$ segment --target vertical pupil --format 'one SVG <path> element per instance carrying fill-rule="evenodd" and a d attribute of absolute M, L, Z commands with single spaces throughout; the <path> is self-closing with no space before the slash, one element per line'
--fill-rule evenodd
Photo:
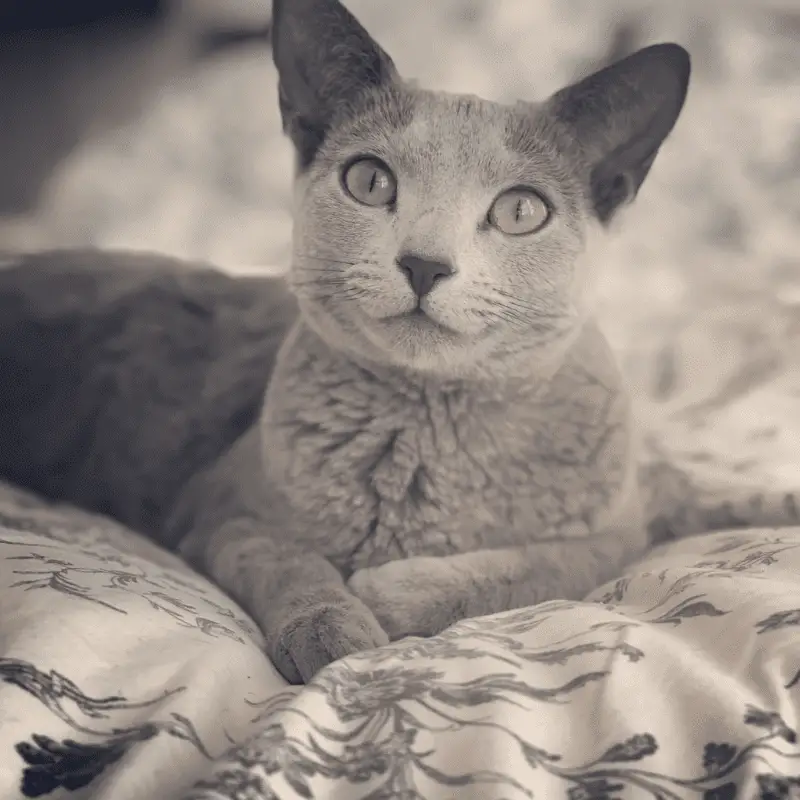
<path fill-rule="evenodd" d="M 371 176 L 369 184 L 369 192 L 372 193 L 376 187 L 378 176 L 377 170 L 373 170 Z"/>
<path fill-rule="evenodd" d="M 515 206 L 515 220 L 518 224 L 523 214 L 522 210 L 523 206 L 523 202 L 521 198 L 519 198 Z"/>

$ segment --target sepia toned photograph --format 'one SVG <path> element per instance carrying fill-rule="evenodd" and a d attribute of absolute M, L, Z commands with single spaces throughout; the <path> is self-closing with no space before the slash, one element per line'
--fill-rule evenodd
<path fill-rule="evenodd" d="M 800 795 L 800 7 L 795 0 L 90 0 L 0 2 L 0 800 L 454 800 L 790 800 Z"/>

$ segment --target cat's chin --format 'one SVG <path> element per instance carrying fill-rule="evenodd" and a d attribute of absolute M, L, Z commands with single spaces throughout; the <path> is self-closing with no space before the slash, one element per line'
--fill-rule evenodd
<path fill-rule="evenodd" d="M 397 336 L 418 338 L 436 336 L 448 337 L 452 339 L 460 339 L 462 334 L 439 320 L 428 312 L 420 308 L 378 319 L 378 324 Z"/>
<path fill-rule="evenodd" d="M 387 360 L 398 366 L 425 372 L 443 373 L 467 364 L 475 352 L 476 336 L 469 337 L 439 321 L 433 315 L 417 310 L 369 321 L 363 329 L 366 338 L 383 353 Z"/>
<path fill-rule="evenodd" d="M 371 338 L 381 343 L 390 350 L 399 354 L 412 357 L 429 356 L 437 353 L 448 352 L 465 345 L 465 337 L 462 333 L 436 319 L 435 317 L 421 310 L 415 310 L 410 312 L 394 315 L 370 322 Z"/>

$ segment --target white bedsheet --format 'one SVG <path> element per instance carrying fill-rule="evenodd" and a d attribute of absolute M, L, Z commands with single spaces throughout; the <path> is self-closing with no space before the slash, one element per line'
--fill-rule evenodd
<path fill-rule="evenodd" d="M 259 635 L 245 615 L 216 590 L 171 558 L 107 521 L 68 509 L 49 508 L 18 492 L 0 488 L 0 797 L 197 800 L 282 798 L 444 800 L 448 798 L 610 800 L 618 798 L 789 798 L 800 794 L 800 752 L 796 740 L 800 686 L 800 528 L 710 535 L 673 544 L 581 603 L 558 602 L 463 623 L 431 641 L 410 640 L 332 665 L 305 689 L 287 688 L 259 650 Z"/>

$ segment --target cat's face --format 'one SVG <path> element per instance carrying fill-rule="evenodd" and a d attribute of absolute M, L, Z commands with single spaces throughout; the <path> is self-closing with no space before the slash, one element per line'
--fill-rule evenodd
<path fill-rule="evenodd" d="M 683 101 L 689 69 L 676 46 L 651 64 L 640 64 L 599 81 L 610 83 L 610 99 L 599 96 L 596 75 L 541 104 L 502 105 L 478 98 L 424 91 L 401 81 L 389 59 L 339 3 L 332 0 L 276 0 L 274 12 L 275 59 L 280 72 L 283 121 L 298 150 L 292 283 L 306 318 L 332 345 L 383 362 L 440 375 L 499 374 L 518 359 L 548 362 L 572 339 L 589 313 L 585 251 L 587 232 L 635 194 Z M 632 110 L 616 111 L 614 93 L 641 67 L 649 67 L 668 112 L 633 87 Z"/>
<path fill-rule="evenodd" d="M 547 354 L 551 346 L 570 336 L 584 315 L 580 262 L 586 228 L 592 221 L 579 186 L 543 123 L 540 137 L 527 136 L 538 111 L 532 107 L 509 108 L 479 99 L 401 88 L 331 131 L 297 185 L 292 279 L 295 290 L 315 320 L 324 324 L 332 337 L 345 334 L 351 347 L 361 345 L 396 363 L 428 370 L 456 369 L 526 347 Z"/>

